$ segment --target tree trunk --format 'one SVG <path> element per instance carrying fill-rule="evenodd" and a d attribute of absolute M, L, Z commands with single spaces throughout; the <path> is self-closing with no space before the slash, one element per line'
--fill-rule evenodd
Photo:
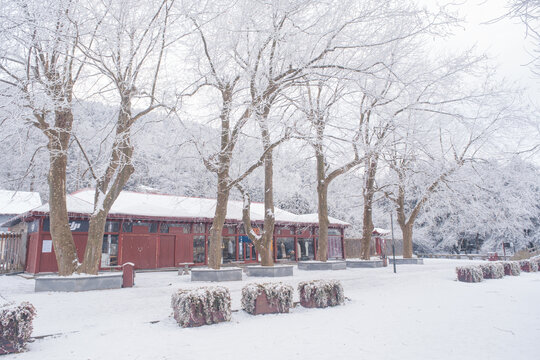
<path fill-rule="evenodd" d="M 363 209 L 363 228 L 361 244 L 361 258 L 365 260 L 369 260 L 371 255 L 371 240 L 374 227 L 372 216 L 373 214 L 373 199 L 375 192 L 374 188 L 378 162 L 378 155 L 371 155 L 366 158 L 365 181 L 363 192 L 363 198 L 364 202 Z"/>
<path fill-rule="evenodd" d="M 49 137 L 48 147 L 50 162 L 50 167 L 48 175 L 49 191 L 50 221 L 50 230 L 57 262 L 59 275 L 64 276 L 70 275 L 76 270 L 79 265 L 76 249 L 71 231 L 69 227 L 69 221 L 66 200 L 66 184 L 67 150 L 72 129 L 73 116 L 70 110 L 58 110 L 55 114 L 55 129 L 50 130 L 48 137 Z"/>
<path fill-rule="evenodd" d="M 412 240 L 413 236 L 413 224 L 403 224 L 405 225 L 400 224 L 401 230 L 402 230 L 403 242 L 403 257 L 406 258 L 412 258 L 413 252 L 413 244 Z"/>
<path fill-rule="evenodd" d="M 325 180 L 319 180 L 317 188 L 318 198 L 318 211 L 319 229 L 319 233 L 317 251 L 317 260 L 321 261 L 326 262 L 328 258 L 328 228 L 329 224 L 328 213 L 328 187 L 324 181 Z"/>
<path fill-rule="evenodd" d="M 208 266 L 213 269 L 220 269 L 222 257 L 222 232 L 227 212 L 227 207 L 230 189 L 226 183 L 227 179 L 223 179 L 221 175 L 218 175 L 218 192 L 217 196 L 215 214 L 212 225 L 210 229 L 209 248 L 208 254 L 209 258 Z"/>
<path fill-rule="evenodd" d="M 264 157 L 264 172 L 265 178 L 264 191 L 265 189 L 264 198 L 265 213 L 264 224 L 264 231 L 262 235 L 263 252 L 261 255 L 261 266 L 274 266 L 273 248 L 274 242 L 273 243 L 275 220 L 273 194 L 273 150 L 268 150 Z M 265 142 L 265 151 L 270 145 L 269 133 L 263 129 L 263 142 Z"/>

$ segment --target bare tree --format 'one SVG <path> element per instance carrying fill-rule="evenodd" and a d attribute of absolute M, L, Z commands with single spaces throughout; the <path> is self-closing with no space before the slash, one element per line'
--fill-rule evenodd
<path fill-rule="evenodd" d="M 319 235 L 317 249 L 317 259 L 321 261 L 328 261 L 328 228 L 329 224 L 328 211 L 328 189 L 332 181 L 351 170 L 362 162 L 357 145 L 361 130 L 356 126 L 357 122 L 353 120 L 355 124 L 351 124 L 351 115 L 347 116 L 345 111 L 335 111 L 335 108 L 343 107 L 343 97 L 347 89 L 347 84 L 340 81 L 333 81 L 326 79 L 313 84 L 309 83 L 304 87 L 306 95 L 298 105 L 309 126 L 308 135 L 299 130 L 299 136 L 308 142 L 315 152 L 317 184 Z M 348 160 L 339 162 L 335 160 L 344 158 Z M 347 150 L 342 149 L 345 145 Z"/>
<path fill-rule="evenodd" d="M 403 235 L 403 257 L 412 258 L 413 246 L 413 227 L 422 209 L 431 196 L 440 189 L 441 185 L 449 181 L 454 173 L 466 163 L 476 161 L 482 157 L 482 153 L 490 144 L 490 140 L 506 121 L 510 119 L 510 94 L 499 91 L 493 92 L 490 85 L 484 84 L 480 91 L 458 99 L 448 99 L 435 107 L 431 107 L 437 102 L 432 99 L 417 107 L 410 108 L 403 112 L 404 117 L 399 128 L 393 135 L 395 136 L 393 144 L 385 149 L 384 158 L 393 175 L 393 182 L 383 190 L 386 197 L 394 203 L 397 214 L 397 220 Z M 432 114 L 427 117 L 425 112 Z"/>
<path fill-rule="evenodd" d="M 51 234 L 60 275 L 71 275 L 79 265 L 74 242 L 69 226 L 66 202 L 66 174 L 68 150 L 74 120 L 72 106 L 75 94 L 75 86 L 81 76 L 85 60 L 78 50 L 78 43 L 83 40 L 91 43 L 94 29 L 82 27 L 84 16 L 78 1 L 42 1 L 38 2 L 16 1 L 3 1 L 0 6 L 4 10 L 0 19 L 1 26 L 0 35 L 3 46 L 0 55 L 0 81 L 7 89 L 2 96 L 21 111 L 20 116 L 28 123 L 39 129 L 46 137 L 49 156 L 49 171 L 48 175 Z"/>
<path fill-rule="evenodd" d="M 131 139 L 131 130 L 135 122 L 162 105 L 157 96 L 156 91 L 165 48 L 173 42 L 167 31 L 171 20 L 170 14 L 175 0 L 164 0 L 156 2 L 134 0 L 114 1 L 110 0 L 102 3 L 90 2 L 92 19 L 100 28 L 95 42 L 90 44 L 79 43 L 79 47 L 89 60 L 94 69 L 104 77 L 105 87 L 116 91 L 120 109 L 117 117 L 116 128 L 109 161 L 101 176 L 87 157 L 90 172 L 96 182 L 94 201 L 94 210 L 90 217 L 90 225 L 84 259 L 80 272 L 96 274 L 99 268 L 105 223 L 109 212 L 114 202 L 134 171 L 132 160 L 134 150 Z M 76 141 L 86 158 L 86 153 L 80 142 Z M 134 111 L 134 103 L 141 107 Z"/>

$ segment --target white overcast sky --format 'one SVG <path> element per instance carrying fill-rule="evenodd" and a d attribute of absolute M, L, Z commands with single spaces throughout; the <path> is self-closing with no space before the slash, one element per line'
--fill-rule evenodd
<path fill-rule="evenodd" d="M 509 0 L 468 0 L 459 6 L 461 15 L 466 20 L 464 29 L 456 31 L 456 39 L 464 45 L 477 44 L 478 50 L 486 53 L 495 61 L 500 71 L 500 75 L 511 81 L 517 82 L 518 86 L 528 88 L 526 93 L 529 99 L 539 104 L 540 86 L 540 77 L 534 75 L 528 65 L 532 58 L 531 52 L 533 48 L 532 40 L 526 37 L 525 26 L 517 19 L 505 18 L 493 23 L 492 20 L 499 18 L 507 12 L 506 6 Z"/>

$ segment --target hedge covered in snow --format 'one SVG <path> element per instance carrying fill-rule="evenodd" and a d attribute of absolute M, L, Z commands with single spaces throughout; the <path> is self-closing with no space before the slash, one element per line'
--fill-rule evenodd
<path fill-rule="evenodd" d="M 0 307 L 0 354 L 4 354 L 23 351 L 31 335 L 33 327 L 33 321 L 36 311 L 33 305 L 27 302 L 23 302 L 17 306 L 10 304 L 4 305 Z"/>
<path fill-rule="evenodd" d="M 510 276 L 516 276 L 520 275 L 520 266 L 518 262 L 516 261 L 502 261 L 504 262 L 500 262 L 503 264 L 504 270 L 505 275 Z"/>
<path fill-rule="evenodd" d="M 480 282 L 484 279 L 482 268 L 479 266 L 473 265 L 468 266 L 464 266 L 456 267 L 456 271 L 457 275 L 459 281 L 466 282 L 477 283 L 475 282 Z"/>
<path fill-rule="evenodd" d="M 480 267 L 482 270 L 484 280 L 485 279 L 499 279 L 504 277 L 504 265 L 498 262 L 490 262 L 485 264 L 481 264 Z"/>
<path fill-rule="evenodd" d="M 519 263 L 522 271 L 527 272 L 537 272 L 539 267 L 538 264 L 538 262 L 532 259 L 528 259 L 530 260 L 520 260 Z"/>
<path fill-rule="evenodd" d="M 218 286 L 202 287 L 190 290 L 179 289 L 176 293 L 172 295 L 171 304 L 175 320 L 183 327 L 192 327 L 228 321 L 231 319 L 231 299 L 229 289 Z"/>
<path fill-rule="evenodd" d="M 242 309 L 249 313 L 254 315 L 260 313 L 275 312 L 284 313 L 288 313 L 293 304 L 293 290 L 292 286 L 281 283 L 265 283 L 261 284 L 253 283 L 245 286 L 242 290 L 242 300 L 241 298 Z M 263 306 L 269 307 L 275 311 L 257 311 L 256 307 L 257 303 L 257 299 L 264 293 L 267 302 Z"/>
<path fill-rule="evenodd" d="M 336 306 L 342 304 L 344 301 L 344 293 L 343 288 L 340 282 L 336 280 L 312 280 L 314 281 L 299 282 L 298 288 L 300 295 L 301 306 L 310 308 L 313 307 L 324 308 L 330 306 Z"/>

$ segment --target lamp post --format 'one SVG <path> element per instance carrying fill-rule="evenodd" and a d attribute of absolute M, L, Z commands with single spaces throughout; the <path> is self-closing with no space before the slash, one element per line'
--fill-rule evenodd
<path fill-rule="evenodd" d="M 396 267 L 395 248 L 394 234 L 393 221 L 393 214 L 391 211 L 390 215 L 391 221 L 391 228 L 392 244 L 393 262 L 393 270 L 395 274 L 396 272 Z"/>

